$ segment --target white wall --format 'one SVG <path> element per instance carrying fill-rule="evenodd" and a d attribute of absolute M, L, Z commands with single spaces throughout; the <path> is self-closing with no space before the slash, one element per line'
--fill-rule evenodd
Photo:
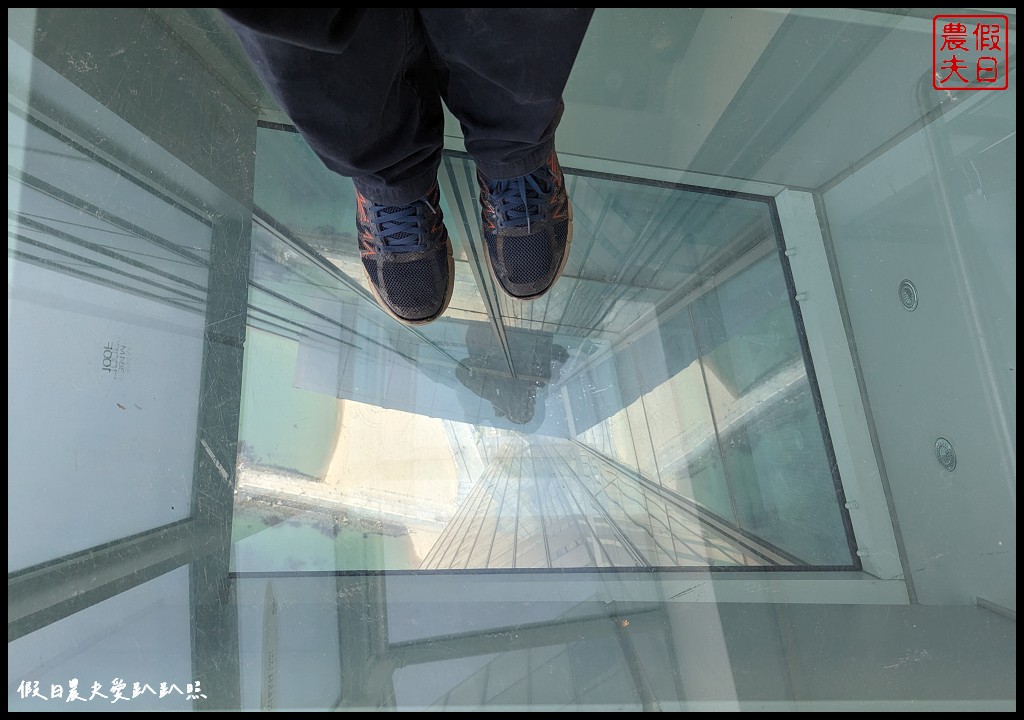
<path fill-rule="evenodd" d="M 202 348 L 201 317 L 31 265 L 14 262 L 14 284 L 9 290 L 9 417 L 8 494 L 9 572 L 188 517 L 193 468 Z"/>
<path fill-rule="evenodd" d="M 972 604 L 978 597 L 1015 610 L 1016 264 L 1015 85 L 1005 92 L 982 92 L 878 157 L 824 194 L 824 207 L 874 423 L 913 582 L 921 603 Z M 956 449 L 957 466 L 951 473 L 936 460 L 935 441 L 942 436 Z M 912 313 L 903 308 L 897 290 L 903 278 L 915 283 L 920 303 Z"/>

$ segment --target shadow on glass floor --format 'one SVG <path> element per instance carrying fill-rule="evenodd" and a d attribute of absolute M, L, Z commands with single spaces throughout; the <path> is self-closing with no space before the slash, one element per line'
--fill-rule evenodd
<path fill-rule="evenodd" d="M 456 287 L 447 316 L 423 328 L 404 327 L 375 306 L 355 251 L 352 185 L 326 171 L 293 132 L 267 127 L 258 130 L 255 227 L 235 527 L 235 571 L 665 568 L 708 567 L 856 567 L 842 494 L 808 374 L 799 323 L 787 287 L 771 205 L 760 198 L 567 170 L 575 218 L 574 244 L 564 275 L 547 296 L 527 304 L 500 293 L 483 263 L 471 160 L 449 153 L 442 168 L 442 207 L 455 245 Z M 384 534 L 383 552 L 352 551 L 368 533 Z"/>

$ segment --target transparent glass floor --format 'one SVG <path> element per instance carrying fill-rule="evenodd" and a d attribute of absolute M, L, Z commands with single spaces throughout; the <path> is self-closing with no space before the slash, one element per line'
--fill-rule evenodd
<path fill-rule="evenodd" d="M 830 471 L 828 436 L 819 423 L 769 204 L 765 199 L 592 173 L 567 175 L 575 212 L 573 250 L 563 278 L 547 296 L 534 302 L 513 301 L 497 289 L 482 258 L 471 160 L 452 155 L 444 159 L 442 208 L 456 240 L 456 289 L 446 317 L 419 330 L 398 325 L 376 305 L 365 283 L 354 236 L 354 196 L 350 181 L 331 178 L 295 133 L 264 128 L 257 131 L 256 203 L 235 514 L 235 570 L 400 570 L 855 566 L 838 477 Z"/>
<path fill-rule="evenodd" d="M 451 117 L 439 179 L 443 213 L 455 247 L 456 287 L 444 318 L 416 329 L 396 323 L 373 300 L 357 254 L 352 182 L 327 171 L 260 87 L 220 17 L 210 9 L 9 9 L 9 710 L 1011 710 L 1015 709 L 1015 13 L 985 16 L 1006 46 L 1007 90 L 949 92 L 932 88 L 933 11 L 598 9 L 568 87 L 558 146 L 575 217 L 570 261 L 552 292 L 528 304 L 502 294 L 483 259 L 475 169 Z"/>

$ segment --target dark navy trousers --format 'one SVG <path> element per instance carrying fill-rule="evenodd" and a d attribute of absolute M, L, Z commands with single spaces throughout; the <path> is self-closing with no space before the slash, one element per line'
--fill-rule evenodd
<path fill-rule="evenodd" d="M 294 9 L 222 8 L 262 81 L 315 152 L 330 169 L 353 180 L 367 199 L 379 204 L 404 204 L 422 197 L 433 185 L 443 149 L 443 102 L 461 124 L 466 147 L 482 173 L 490 179 L 511 178 L 531 172 L 544 163 L 554 147 L 554 135 L 563 111 L 562 94 L 594 10 L 590 8 L 406 8 Z"/>

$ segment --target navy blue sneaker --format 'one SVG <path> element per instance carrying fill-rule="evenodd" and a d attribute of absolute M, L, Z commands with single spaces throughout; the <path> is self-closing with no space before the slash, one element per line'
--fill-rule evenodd
<path fill-rule="evenodd" d="M 383 309 L 399 321 L 412 325 L 426 324 L 440 317 L 450 302 L 454 285 L 454 267 L 451 244 L 440 208 L 439 190 L 436 185 L 422 198 L 410 204 L 398 206 L 375 205 L 357 191 L 357 225 L 360 254 L 373 294 Z"/>
<path fill-rule="evenodd" d="M 483 232 L 490 269 L 496 281 L 507 294 L 518 300 L 533 300 L 546 293 L 562 273 L 568 258 L 572 235 L 572 210 L 565 188 L 564 176 L 553 150 L 546 163 L 529 174 L 511 179 L 491 180 L 477 172 L 482 210 Z"/>

